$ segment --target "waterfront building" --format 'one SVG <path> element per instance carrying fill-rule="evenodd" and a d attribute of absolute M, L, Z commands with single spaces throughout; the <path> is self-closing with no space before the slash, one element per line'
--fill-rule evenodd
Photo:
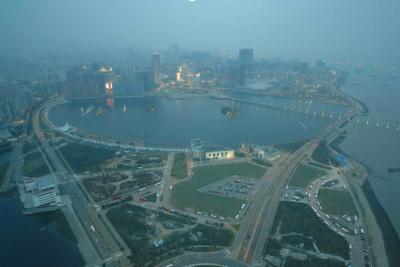
<path fill-rule="evenodd" d="M 187 87 L 191 88 L 198 87 L 200 84 L 201 80 L 201 76 L 200 72 L 193 72 L 187 65 L 183 65 L 178 67 L 178 69 L 176 73 L 176 80 L 178 87 Z"/>
<path fill-rule="evenodd" d="M 32 195 L 32 199 L 33 207 L 35 208 L 40 207 L 46 205 L 56 205 L 57 203 L 57 194 L 53 187 L 44 191 L 40 191 Z"/>
<path fill-rule="evenodd" d="M 83 65 L 81 66 L 76 66 L 69 69 L 66 73 L 67 88 L 66 92 L 68 96 L 80 97 L 89 96 L 96 96 L 100 95 L 100 86 L 96 83 L 92 68 L 90 65 Z"/>
<path fill-rule="evenodd" d="M 223 147 L 222 146 L 203 141 L 199 139 L 193 139 L 191 142 L 192 158 L 195 160 L 213 160 L 230 159 L 234 159 L 234 150 L 229 148 Z"/>
<path fill-rule="evenodd" d="M 29 214 L 39 212 L 49 211 L 57 209 L 61 204 L 61 200 L 60 198 L 56 180 L 50 175 L 40 177 L 36 178 L 28 177 L 24 177 L 22 182 L 19 186 L 20 190 L 20 198 L 24 208 L 24 212 Z"/>
<path fill-rule="evenodd" d="M 269 161 L 274 161 L 280 158 L 281 156 L 281 152 L 277 149 L 271 146 L 266 146 L 262 147 L 256 147 L 254 152 L 257 158 L 258 158 Z"/>
<path fill-rule="evenodd" d="M 153 89 L 154 85 L 152 76 L 152 72 L 148 71 L 136 71 L 135 74 L 135 78 L 138 83 L 138 88 L 142 88 L 145 90 L 143 91 L 148 91 L 152 89 Z"/>
<path fill-rule="evenodd" d="M 241 148 L 241 152 L 251 155 L 256 158 L 272 162 L 280 158 L 281 156 L 281 151 L 277 149 L 272 146 L 267 146 L 251 145 L 242 143 Z"/>

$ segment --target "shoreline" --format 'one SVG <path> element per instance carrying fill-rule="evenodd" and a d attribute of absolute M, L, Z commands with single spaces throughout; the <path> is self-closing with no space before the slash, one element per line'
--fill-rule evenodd
<path fill-rule="evenodd" d="M 400 247 L 400 239 L 389 217 L 384 209 L 379 202 L 368 179 L 365 180 L 362 186 L 362 191 L 363 191 L 373 213 L 380 228 L 382 232 L 382 236 L 384 241 L 386 253 L 390 266 L 400 266 L 400 253 L 399 255 Z"/>
<path fill-rule="evenodd" d="M 351 161 L 357 165 L 365 171 L 365 175 L 361 184 L 356 181 L 352 181 L 353 185 L 353 187 L 356 186 L 360 188 L 368 204 L 370 210 L 371 210 L 377 225 L 381 233 L 381 237 L 383 241 L 386 256 L 389 266 L 400 266 L 400 256 L 397 251 L 400 251 L 400 238 L 395 229 L 386 211 L 382 206 L 377 198 L 373 189 L 368 179 L 369 176 L 374 175 L 374 172 L 365 164 L 354 159 L 344 151 L 340 146 L 341 142 L 347 137 L 347 133 L 340 135 L 329 144 L 332 150 L 344 155 Z"/>

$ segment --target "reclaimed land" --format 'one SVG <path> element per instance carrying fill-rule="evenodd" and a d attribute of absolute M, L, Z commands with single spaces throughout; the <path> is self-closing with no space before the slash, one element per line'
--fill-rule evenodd
<path fill-rule="evenodd" d="M 279 234 L 292 234 L 296 233 L 301 235 L 299 239 L 297 240 L 293 238 L 287 241 L 289 245 L 294 245 L 298 246 L 306 240 L 310 238 L 314 241 L 321 252 L 339 256 L 345 259 L 349 259 L 349 251 L 347 242 L 344 238 L 333 231 L 320 220 L 309 206 L 303 204 L 290 202 L 280 202 L 277 213 L 274 219 L 274 221 L 272 233 L 276 233 L 279 226 Z M 284 244 L 274 239 L 270 239 L 267 244 L 266 253 L 272 255 L 279 255 L 279 250 Z"/>
<path fill-rule="evenodd" d="M 332 156 L 327 144 L 328 143 L 324 140 L 322 141 L 321 141 L 317 147 L 313 152 L 311 156 L 314 160 L 322 164 L 329 165 L 333 164 L 335 166 L 339 166 L 339 162 Z"/>
<path fill-rule="evenodd" d="M 38 177 L 46 175 L 50 173 L 49 169 L 40 152 L 35 152 L 26 156 L 24 161 L 23 172 L 25 176 L 36 177 Z"/>
<path fill-rule="evenodd" d="M 191 219 L 144 209 L 144 208 L 129 204 L 125 204 L 111 209 L 107 212 L 107 216 L 126 243 L 132 251 L 132 260 L 136 266 L 154 266 L 154 264 L 171 256 L 181 254 L 183 250 L 192 250 L 199 246 L 213 250 L 229 246 L 232 242 L 234 237 L 233 233 L 229 230 L 197 223 Z M 158 246 L 155 245 L 154 241 L 161 241 Z"/>
<path fill-rule="evenodd" d="M 172 177 L 176 179 L 182 179 L 186 177 L 187 177 L 187 168 L 186 157 L 184 153 L 176 153 L 174 157 L 174 159 L 172 169 Z"/>
<path fill-rule="evenodd" d="M 105 148 L 79 144 L 75 143 L 69 143 L 68 145 L 64 146 L 59 149 L 73 170 L 78 173 L 88 171 L 99 171 L 101 164 L 114 155 L 115 151 Z"/>
<path fill-rule="evenodd" d="M 236 214 L 244 201 L 230 197 L 218 196 L 199 192 L 198 189 L 204 186 L 211 184 L 228 177 L 235 175 L 256 178 L 260 178 L 264 173 L 266 169 L 249 163 L 236 163 L 234 164 L 226 164 L 211 166 L 205 166 L 194 168 L 194 174 L 191 179 L 182 182 L 178 184 L 173 188 L 171 198 L 172 204 L 176 207 L 181 209 L 188 208 L 221 216 L 233 218 Z"/>

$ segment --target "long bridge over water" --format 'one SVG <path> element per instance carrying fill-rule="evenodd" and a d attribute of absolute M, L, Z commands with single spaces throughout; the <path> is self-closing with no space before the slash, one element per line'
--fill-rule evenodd
<path fill-rule="evenodd" d="M 292 113 L 303 114 L 312 117 L 329 120 L 339 120 L 346 119 L 349 123 L 352 119 L 358 124 L 368 126 L 380 128 L 384 128 L 390 130 L 395 130 L 396 132 L 400 132 L 400 120 L 395 119 L 389 117 L 385 115 L 380 115 L 372 113 L 366 113 L 354 112 L 348 109 L 344 109 L 341 111 L 325 110 L 321 109 L 313 108 L 309 105 L 300 105 L 298 104 L 277 106 L 266 103 L 248 100 L 241 98 L 234 97 L 228 96 L 221 96 L 213 96 L 214 102 L 220 106 L 224 106 L 227 102 L 231 101 L 236 102 L 242 104 L 260 107 L 279 111 L 283 111 Z"/>

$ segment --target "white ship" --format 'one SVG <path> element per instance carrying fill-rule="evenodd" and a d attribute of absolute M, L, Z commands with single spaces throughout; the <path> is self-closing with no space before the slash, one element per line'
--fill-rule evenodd
<path fill-rule="evenodd" d="M 126 112 L 127 110 L 127 108 L 125 104 L 124 104 L 123 108 L 123 112 Z"/>
<path fill-rule="evenodd" d="M 87 110 L 82 113 L 82 116 L 84 116 L 90 113 L 91 112 L 93 112 L 91 111 L 95 108 L 94 107 L 92 104 Z"/>

